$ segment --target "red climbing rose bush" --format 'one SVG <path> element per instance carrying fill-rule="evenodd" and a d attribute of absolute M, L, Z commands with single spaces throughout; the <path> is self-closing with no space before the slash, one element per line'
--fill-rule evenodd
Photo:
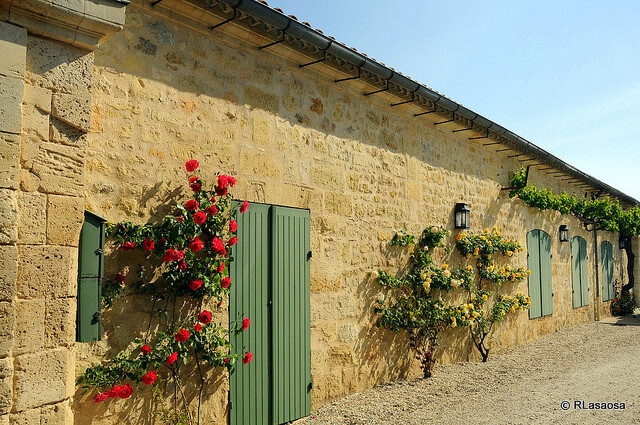
<path fill-rule="evenodd" d="M 197 419 L 189 412 L 188 403 L 183 397 L 175 397 L 176 406 L 181 402 L 187 423 L 200 422 L 200 407 L 205 386 L 207 368 L 225 367 L 231 374 L 240 361 L 245 365 L 251 362 L 253 354 L 244 350 L 233 355 L 228 332 L 250 332 L 250 318 L 231 323 L 228 330 L 215 320 L 215 314 L 206 307 L 212 305 L 220 306 L 228 296 L 232 283 L 228 273 L 233 247 L 238 241 L 236 234 L 238 227 L 235 210 L 229 191 L 236 183 L 236 178 L 219 174 L 211 189 L 207 190 L 207 183 L 198 175 L 199 163 L 193 159 L 185 163 L 188 183 L 192 196 L 182 204 L 177 204 L 171 214 L 164 217 L 159 223 L 136 225 L 129 222 L 107 225 L 107 234 L 113 242 L 115 248 L 124 251 L 140 251 L 145 260 L 130 277 L 121 272 L 103 284 L 103 305 L 110 308 L 123 293 L 147 295 L 150 299 L 148 328 L 129 347 L 104 363 L 90 367 L 78 378 L 77 384 L 87 391 L 96 391 L 94 402 L 99 403 L 112 399 L 126 399 L 147 388 L 170 382 L 174 384 L 171 395 L 185 393 L 177 387 L 185 384 L 180 378 L 182 368 L 193 367 L 200 378 Z M 245 201 L 238 211 L 245 214 L 249 204 Z"/>

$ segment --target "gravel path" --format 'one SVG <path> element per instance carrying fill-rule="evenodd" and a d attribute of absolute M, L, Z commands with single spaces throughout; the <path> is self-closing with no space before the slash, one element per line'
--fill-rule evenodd
<path fill-rule="evenodd" d="M 518 347 L 503 353 L 490 356 L 487 363 L 463 363 L 436 366 L 434 376 L 429 380 L 404 381 L 378 387 L 346 397 L 323 407 L 309 417 L 293 423 L 297 425 L 339 424 L 476 424 L 640 424 L 640 320 L 634 320 L 630 326 L 614 326 L 615 318 L 608 321 L 575 326 Z M 625 403 L 625 410 L 580 410 L 575 408 L 575 401 L 589 402 Z M 569 401 L 570 409 L 563 411 L 560 402 Z"/>

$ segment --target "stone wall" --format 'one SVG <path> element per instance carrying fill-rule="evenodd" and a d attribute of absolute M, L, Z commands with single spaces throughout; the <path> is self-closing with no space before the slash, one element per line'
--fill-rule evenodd
<path fill-rule="evenodd" d="M 404 336 L 377 329 L 371 305 L 379 287 L 366 276 L 373 269 L 397 272 L 408 259 L 386 245 L 396 230 L 404 228 L 416 234 L 429 223 L 453 228 L 453 208 L 456 202 L 467 202 L 472 209 L 472 232 L 496 226 L 507 236 L 525 243 L 527 230 L 540 228 L 552 237 L 554 316 L 531 320 L 523 312 L 496 327 L 494 351 L 529 341 L 569 325 L 593 321 L 597 304 L 607 316 L 607 306 L 596 302 L 593 235 L 583 230 L 577 219 L 526 207 L 521 201 L 510 200 L 501 188 L 509 185 L 509 173 L 521 168 L 519 161 L 452 130 L 456 127 L 435 127 L 429 118 L 414 118 L 411 108 L 391 108 L 384 95 L 363 98 L 364 83 L 334 85 L 332 71 L 320 64 L 300 71 L 295 54 L 281 46 L 259 52 L 248 34 L 242 42 L 221 32 L 203 34 L 180 26 L 140 2 L 128 7 L 125 29 L 96 51 L 92 94 L 93 124 L 87 143 L 85 184 L 87 208 L 113 221 L 130 220 L 141 224 L 161 217 L 171 204 L 187 194 L 183 164 L 187 159 L 198 158 L 206 179 L 211 180 L 216 172 L 234 175 L 240 181 L 234 192 L 236 198 L 310 209 L 312 250 L 311 277 L 312 404 L 314 409 L 334 398 L 392 380 L 419 376 L 417 365 L 405 354 Z M 142 305 L 132 301 L 105 315 L 105 340 L 77 346 L 77 373 L 125 345 L 138 330 L 117 323 L 122 317 L 133 318 Z M 558 243 L 558 225 L 569 224 L 572 235 L 586 238 L 589 249 L 591 299 L 589 306 L 572 309 L 570 243 Z M 129 415 L 145 414 L 146 402 L 138 401 L 135 408 L 115 404 L 95 407 L 87 397 L 75 397 L 74 409 L 78 423 L 111 424 Z M 448 331 L 438 354 L 440 361 L 478 360 L 464 328 Z M 224 413 L 225 387 L 219 387 L 221 394 L 210 395 L 204 413 L 206 420 L 219 420 Z M 578 193 L 572 186 L 563 186 L 546 174 L 533 171 L 530 180 L 536 185 Z M 601 232 L 599 238 L 615 244 L 616 276 L 620 276 L 622 256 L 616 234 Z M 526 282 L 498 290 L 528 293 Z M 125 263 L 107 262 L 107 273 L 116 274 Z M 526 256 L 519 255 L 512 264 L 526 266 Z M 443 259 L 452 264 L 459 263 L 454 254 Z"/>
<path fill-rule="evenodd" d="M 75 392 L 75 338 L 77 263 L 77 248 L 84 208 L 86 134 L 90 127 L 93 55 L 87 47 L 102 32 L 92 25 L 115 29 L 116 23 L 101 21 L 112 7 L 93 3 L 85 10 L 84 1 L 71 2 L 33 0 L 16 2 L 2 0 L 0 7 L 0 140 L 0 424 L 73 424 L 70 402 Z M 81 37 L 84 30 L 93 31 L 91 36 Z"/>

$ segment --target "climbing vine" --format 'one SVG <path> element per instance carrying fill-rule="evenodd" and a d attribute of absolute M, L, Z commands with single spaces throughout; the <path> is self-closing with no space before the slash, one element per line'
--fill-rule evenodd
<path fill-rule="evenodd" d="M 207 368 L 225 368 L 231 372 L 240 361 L 245 364 L 251 362 L 253 355 L 248 351 L 243 354 L 232 354 L 228 330 L 216 321 L 215 310 L 228 296 L 231 283 L 228 271 L 233 247 L 238 241 L 236 234 L 238 228 L 229 190 L 237 182 L 232 176 L 218 175 L 216 185 L 209 190 L 197 171 L 199 164 L 195 159 L 184 164 L 188 173 L 188 183 L 193 195 L 183 204 L 176 205 L 174 212 L 155 224 L 137 225 L 127 222 L 107 225 L 107 233 L 115 248 L 124 251 L 141 251 L 146 261 L 137 267 L 135 276 L 128 276 L 121 272 L 105 282 L 103 293 L 103 305 L 110 308 L 126 292 L 148 296 L 151 304 L 144 309 L 150 311 L 146 330 L 126 349 L 104 363 L 90 367 L 77 379 L 77 384 L 86 391 L 97 391 L 93 401 L 100 403 L 110 399 L 125 399 L 147 386 L 152 386 L 155 394 L 160 393 L 158 383 L 172 383 L 173 411 L 163 416 L 200 424 L 200 412 Z M 181 370 L 189 366 L 193 367 L 199 377 L 198 405 L 195 417 L 190 412 L 181 380 Z M 250 325 L 250 318 L 245 318 L 241 321 L 230 323 L 230 332 L 246 332 Z M 247 212 L 248 204 L 246 200 L 240 209 L 241 213 Z"/>
<path fill-rule="evenodd" d="M 488 290 L 487 283 L 496 286 L 524 281 L 530 273 L 528 269 L 520 268 L 514 268 L 509 265 L 498 264 L 498 255 L 502 256 L 501 260 L 508 259 L 525 250 L 518 241 L 503 238 L 500 232 L 494 227 L 492 231 L 484 229 L 483 233 L 475 235 L 468 235 L 464 232 L 457 235 L 456 240 L 456 247 L 459 253 L 467 259 L 476 260 L 476 264 L 478 279 L 466 288 L 469 293 L 469 302 L 466 306 L 465 317 L 469 321 L 468 325 L 474 345 L 482 356 L 482 361 L 487 362 L 490 349 L 490 338 L 495 324 L 504 321 L 507 314 L 530 308 L 530 298 L 519 292 L 516 296 L 500 295 L 496 299 L 492 298 L 492 291 Z"/>
<path fill-rule="evenodd" d="M 544 210 L 549 209 L 557 211 L 565 215 L 573 215 L 584 223 L 598 230 L 620 232 L 623 242 L 628 261 L 627 269 L 630 282 L 622 287 L 622 292 L 628 292 L 634 287 L 633 272 L 633 265 L 635 256 L 632 250 L 631 237 L 640 235 L 640 207 L 637 206 L 624 210 L 618 201 L 606 198 L 586 199 L 580 199 L 563 191 L 559 194 L 555 194 L 550 190 L 529 185 L 525 186 L 526 180 L 526 170 L 523 168 L 512 176 L 511 181 L 512 190 L 508 193 L 510 197 L 517 197 L 530 206 Z"/>

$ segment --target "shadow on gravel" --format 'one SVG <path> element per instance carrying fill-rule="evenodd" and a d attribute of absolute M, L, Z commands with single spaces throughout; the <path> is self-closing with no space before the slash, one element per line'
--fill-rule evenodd
<path fill-rule="evenodd" d="M 622 317 L 609 317 L 595 323 L 601 324 L 620 326 L 640 326 L 640 316 L 626 316 Z"/>

